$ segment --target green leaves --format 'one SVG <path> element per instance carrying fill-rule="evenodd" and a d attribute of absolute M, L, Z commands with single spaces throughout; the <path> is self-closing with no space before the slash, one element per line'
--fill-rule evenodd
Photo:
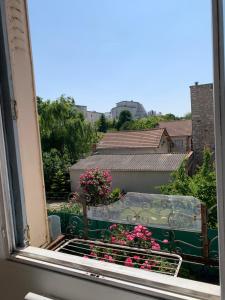
<path fill-rule="evenodd" d="M 98 123 L 98 131 L 101 132 L 106 133 L 108 128 L 108 125 L 104 114 L 102 114 Z"/>
<path fill-rule="evenodd" d="M 213 159 L 212 154 L 209 149 L 205 148 L 203 156 L 203 161 L 202 165 L 198 168 L 196 172 L 192 177 L 187 175 L 186 166 L 186 161 L 183 161 L 179 169 L 171 174 L 171 182 L 168 184 L 160 187 L 161 193 L 171 195 L 188 195 L 193 196 L 197 198 L 204 203 L 205 203 L 208 209 L 216 204 L 216 179 L 215 168 Z M 214 215 L 209 218 L 210 225 L 215 226 L 216 224 L 216 216 Z"/>
<path fill-rule="evenodd" d="M 39 96 L 37 99 L 39 118 L 41 140 L 43 157 L 46 191 L 54 194 L 58 192 L 70 191 L 69 174 L 68 168 L 79 159 L 87 155 L 91 152 L 92 146 L 98 139 L 97 132 L 92 124 L 84 120 L 84 116 L 76 108 L 74 98 L 62 96 L 53 101 L 48 100 L 44 101 Z"/>
<path fill-rule="evenodd" d="M 123 130 L 128 129 L 127 127 L 129 126 L 129 122 L 131 122 L 132 118 L 132 116 L 130 112 L 131 111 L 125 110 L 121 112 L 119 116 L 119 119 L 116 126 L 117 126 L 117 130 Z"/>

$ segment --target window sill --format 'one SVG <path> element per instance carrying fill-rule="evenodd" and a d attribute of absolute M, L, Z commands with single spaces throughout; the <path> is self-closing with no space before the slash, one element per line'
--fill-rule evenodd
<path fill-rule="evenodd" d="M 164 299 L 178 300 L 205 299 L 211 299 L 220 300 L 220 287 L 218 286 L 170 276 L 136 269 L 126 267 L 105 262 L 100 262 L 66 254 L 38 248 L 32 247 L 26 247 L 28 248 L 15 252 L 10 259 L 16 262 L 24 263 L 55 271 L 85 279 L 92 280 L 99 284 L 106 284 L 117 288 L 124 289 L 138 293 L 153 296 Z"/>

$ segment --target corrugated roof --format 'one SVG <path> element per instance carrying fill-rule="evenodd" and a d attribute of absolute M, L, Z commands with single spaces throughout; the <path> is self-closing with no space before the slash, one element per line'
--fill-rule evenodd
<path fill-rule="evenodd" d="M 104 134 L 103 138 L 102 139 L 97 145 L 97 149 L 101 149 L 130 148 L 155 148 L 159 147 L 160 142 L 165 129 L 152 129 L 154 130 L 132 131 L 127 131 L 113 132 Z"/>
<path fill-rule="evenodd" d="M 136 154 L 128 155 L 96 155 L 90 156 L 85 159 L 82 159 L 72 166 L 70 170 L 82 170 L 94 168 L 105 169 L 119 171 L 173 171 L 177 169 L 180 165 L 183 160 L 187 155 L 187 154 L 178 153 L 180 154 L 168 153 L 170 154 L 144 154 L 140 155 Z"/>
<path fill-rule="evenodd" d="M 168 133 L 171 137 L 178 136 L 191 136 L 192 134 L 192 120 L 179 120 L 175 121 L 170 121 L 164 122 L 166 121 L 159 122 L 159 128 L 163 129 L 165 127 Z"/>

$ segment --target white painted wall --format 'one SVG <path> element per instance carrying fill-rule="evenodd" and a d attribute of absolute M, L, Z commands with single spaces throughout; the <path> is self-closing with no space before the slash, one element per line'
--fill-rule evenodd
<path fill-rule="evenodd" d="M 68 275 L 62 274 L 47 270 L 35 267 L 7 261 L 0 261 L 0 300 L 23 300 L 25 295 L 29 292 L 32 292 L 62 300 L 113 300 L 117 299 L 128 300 L 152 300 L 157 298 L 139 294 L 101 284 L 79 278 L 72 277 Z"/>

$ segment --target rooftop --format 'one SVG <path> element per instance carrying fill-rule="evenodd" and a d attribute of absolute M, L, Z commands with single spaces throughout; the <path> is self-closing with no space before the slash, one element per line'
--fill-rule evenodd
<path fill-rule="evenodd" d="M 102 149 L 135 148 L 155 148 L 159 147 L 161 139 L 163 134 L 168 135 L 166 130 L 164 128 L 162 129 L 145 130 L 141 131 L 126 131 L 112 132 L 104 134 L 103 138 L 102 139 L 97 145 L 97 149 Z"/>
<path fill-rule="evenodd" d="M 159 122 L 159 128 L 166 128 L 166 129 L 168 133 L 171 137 L 178 136 L 191 136 L 192 134 L 192 120 L 178 120 L 174 121 L 163 121 Z"/>
<path fill-rule="evenodd" d="M 180 153 L 178 154 L 174 154 L 168 153 L 170 154 L 158 154 L 126 155 L 94 155 L 80 160 L 69 169 L 74 170 L 82 170 L 94 168 L 105 169 L 119 171 L 175 171 L 180 165 L 185 158 L 191 155 L 191 153 L 187 154 Z"/>

